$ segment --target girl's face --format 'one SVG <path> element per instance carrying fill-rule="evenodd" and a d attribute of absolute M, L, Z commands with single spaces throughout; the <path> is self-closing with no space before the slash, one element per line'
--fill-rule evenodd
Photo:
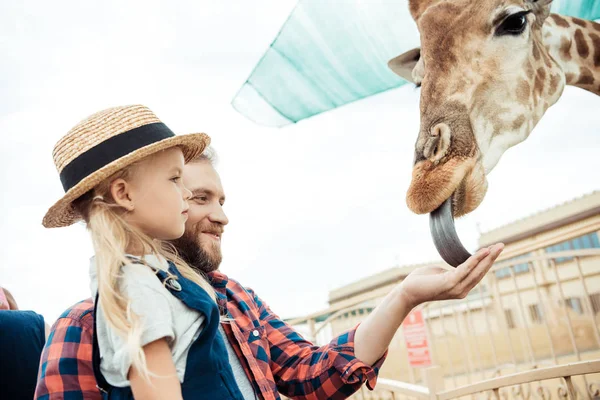
<path fill-rule="evenodd" d="M 187 201 L 191 196 L 191 192 L 184 187 L 181 176 L 184 164 L 184 157 L 180 148 L 171 148 L 147 157 L 134 166 L 128 179 L 117 179 L 111 183 L 111 194 L 117 203 L 129 211 L 123 216 L 127 221 L 152 238 L 162 240 L 172 240 L 183 236 L 189 208 Z"/>

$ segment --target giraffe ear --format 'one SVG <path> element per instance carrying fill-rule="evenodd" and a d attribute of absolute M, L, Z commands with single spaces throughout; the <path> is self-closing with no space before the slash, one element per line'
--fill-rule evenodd
<path fill-rule="evenodd" d="M 543 25 L 546 19 L 550 15 L 551 5 L 553 0 L 526 0 L 529 4 L 530 8 L 536 16 L 536 24 L 539 28 Z"/>
<path fill-rule="evenodd" d="M 388 67 L 395 73 L 404 79 L 410 82 L 415 83 L 413 76 L 413 71 L 420 59 L 420 48 L 415 48 L 404 53 L 388 61 Z"/>

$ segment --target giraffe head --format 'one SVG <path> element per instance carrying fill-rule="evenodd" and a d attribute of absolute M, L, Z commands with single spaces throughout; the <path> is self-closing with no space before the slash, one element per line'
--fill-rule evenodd
<path fill-rule="evenodd" d="M 407 194 L 407 204 L 412 211 L 420 214 L 434 211 L 448 198 L 453 197 L 452 213 L 455 217 L 467 214 L 479 206 L 487 190 L 486 176 L 495 166 L 504 152 L 527 137 L 547 109 L 559 99 L 565 84 L 565 75 L 543 44 L 542 27 L 549 14 L 551 0 L 409 0 L 410 10 L 420 32 L 421 48 L 412 50 L 391 60 L 388 65 L 397 74 L 421 86 L 421 127 L 416 143 L 412 181 Z"/>

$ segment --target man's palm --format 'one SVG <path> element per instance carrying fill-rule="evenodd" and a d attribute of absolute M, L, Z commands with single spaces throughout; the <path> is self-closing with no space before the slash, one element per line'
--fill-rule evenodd
<path fill-rule="evenodd" d="M 462 264 L 455 269 L 448 270 L 438 267 L 424 267 L 416 269 L 407 276 L 401 284 L 404 297 L 413 307 L 429 301 L 465 298 L 472 288 L 478 284 L 489 270 L 503 249 L 504 245 L 500 244 L 490 248 L 482 249 Z"/>

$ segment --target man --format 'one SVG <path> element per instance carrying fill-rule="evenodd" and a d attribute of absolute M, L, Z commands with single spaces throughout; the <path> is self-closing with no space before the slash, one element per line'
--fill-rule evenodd
<path fill-rule="evenodd" d="M 282 320 L 252 291 L 218 271 L 221 260 L 221 239 L 228 220 L 223 210 L 225 196 L 219 176 L 214 168 L 211 156 L 204 155 L 184 168 L 184 183 L 193 195 L 190 201 L 189 215 L 184 236 L 174 243 L 180 254 L 190 265 L 206 274 L 217 293 L 219 305 L 235 323 L 222 323 L 221 332 L 225 335 L 231 364 L 239 387 L 246 399 L 280 399 L 278 392 L 292 398 L 313 399 L 345 399 L 366 383 L 371 390 L 375 385 L 378 371 L 384 360 L 387 347 L 403 320 L 414 307 L 426 301 L 462 298 L 482 279 L 502 250 L 503 245 L 481 250 L 464 264 L 451 271 L 429 267 L 416 270 L 388 295 L 382 303 L 358 327 L 335 338 L 328 345 L 317 347 L 304 339 L 290 326 Z M 35 399 L 101 399 L 91 367 L 92 351 L 93 301 L 89 299 L 72 306 L 56 322 L 42 356 Z"/>

